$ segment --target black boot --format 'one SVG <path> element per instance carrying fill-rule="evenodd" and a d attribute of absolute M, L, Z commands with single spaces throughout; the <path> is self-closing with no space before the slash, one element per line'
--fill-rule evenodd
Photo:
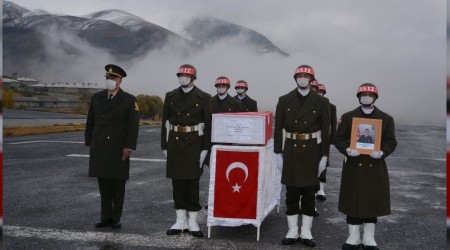
<path fill-rule="evenodd" d="M 282 245 L 292 245 L 296 243 L 299 239 L 297 238 L 298 239 L 290 238 L 283 238 L 282 243 Z"/>
<path fill-rule="evenodd" d="M 301 239 L 302 244 L 308 247 L 315 247 L 316 245 L 316 244 L 313 239 Z"/>
<path fill-rule="evenodd" d="M 356 250 L 360 248 L 360 245 L 353 245 L 345 243 L 344 243 L 342 247 L 342 250 Z"/>
<path fill-rule="evenodd" d="M 363 249 L 372 250 L 378 250 L 380 249 L 376 246 L 370 246 L 362 245 L 363 247 Z"/>
<path fill-rule="evenodd" d="M 101 220 L 101 221 L 95 224 L 96 229 L 97 228 L 101 228 L 111 225 L 112 221 L 110 220 Z"/>

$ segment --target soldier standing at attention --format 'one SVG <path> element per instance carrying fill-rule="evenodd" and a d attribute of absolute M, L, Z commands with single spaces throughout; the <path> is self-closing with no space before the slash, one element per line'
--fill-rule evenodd
<path fill-rule="evenodd" d="M 216 89 L 217 87 L 217 94 L 211 98 L 212 108 L 212 113 L 237 112 L 241 112 L 243 111 L 241 102 L 231 97 L 227 92 L 230 87 L 230 81 L 226 76 L 221 76 L 216 79 L 215 84 Z"/>
<path fill-rule="evenodd" d="M 243 80 L 238 80 L 235 85 L 235 89 L 237 94 L 234 98 L 240 101 L 241 101 L 243 110 L 245 112 L 258 112 L 257 103 L 256 101 L 251 98 L 247 95 L 248 88 L 248 84 L 247 82 Z"/>
<path fill-rule="evenodd" d="M 185 64 L 179 67 L 177 74 L 179 83 L 181 86 L 167 93 L 165 97 L 163 109 L 161 137 L 161 147 L 167 159 L 166 166 L 166 177 L 172 179 L 174 206 L 176 213 L 176 222 L 167 232 L 168 236 L 178 235 L 186 230 L 194 237 L 204 237 L 197 222 L 198 212 L 202 209 L 199 200 L 199 181 L 203 171 L 203 163 L 208 152 L 211 146 L 211 96 L 204 92 L 194 85 L 194 82 L 197 78 L 197 71 L 193 65 Z"/>
<path fill-rule="evenodd" d="M 388 171 L 385 159 L 388 156 L 395 150 L 397 143 L 395 133 L 395 127 L 393 118 L 373 105 L 378 98 L 378 89 L 373 83 L 365 83 L 359 86 L 356 95 L 359 101 L 360 105 L 355 109 L 342 115 L 337 130 L 335 144 L 336 148 L 346 157 L 344 161 L 343 165 L 339 198 L 339 211 L 347 215 L 346 219 L 348 226 L 349 236 L 342 247 L 343 250 L 359 249 L 361 243 L 364 245 L 364 249 L 378 250 L 377 244 L 374 239 L 375 225 L 379 216 L 389 215 L 391 211 L 390 202 L 390 192 Z M 352 127 L 352 121 L 353 117 L 375 119 L 382 119 L 381 132 L 381 138 L 380 151 L 374 151 L 369 155 L 361 155 L 357 149 L 350 149 L 350 142 Z M 361 241 L 360 228 L 363 224 L 363 236 Z"/>
<path fill-rule="evenodd" d="M 136 148 L 139 125 L 139 110 L 138 105 L 134 96 L 123 91 L 120 87 L 123 78 L 127 76 L 126 72 L 118 66 L 110 64 L 105 66 L 106 74 L 106 90 L 98 92 L 92 96 L 87 117 L 85 135 L 85 145 L 90 147 L 89 170 L 89 177 L 97 177 L 101 199 L 101 218 L 100 222 L 96 223 L 95 227 L 99 228 L 111 225 L 114 229 L 122 227 L 120 221 L 122 212 L 125 193 L 125 182 L 129 179 L 130 159 L 130 155 Z"/>
<path fill-rule="evenodd" d="M 335 138 L 336 134 L 337 124 L 337 113 L 336 106 L 330 102 L 331 127 L 330 132 L 330 145 L 334 145 Z M 319 177 L 319 181 L 320 187 L 319 191 L 316 194 L 316 199 L 319 201 L 325 201 L 326 199 L 325 193 L 324 191 L 326 180 L 326 168 Z M 314 81 L 311 85 L 311 89 L 313 90 L 317 93 L 322 96 L 325 96 L 326 92 L 326 88 L 323 84 L 316 82 L 318 81 Z M 330 167 L 329 166 L 330 159 L 328 158 L 326 167 Z"/>
<path fill-rule="evenodd" d="M 282 184 L 286 185 L 286 202 L 287 208 L 286 212 L 289 230 L 286 236 L 282 241 L 282 245 L 291 245 L 300 240 L 304 246 L 314 247 L 315 243 L 311 233 L 313 218 L 315 211 L 315 194 L 319 189 L 318 177 L 325 170 L 330 146 L 330 112 L 328 99 L 321 96 L 310 90 L 310 84 L 315 79 L 313 67 L 307 65 L 301 65 L 295 70 L 294 79 L 297 84 L 297 88 L 285 95 L 280 97 L 276 108 L 274 142 L 274 151 L 277 155 L 277 165 L 282 171 Z M 302 223 L 300 237 L 298 233 L 298 215 L 302 213 Z M 285 130 L 285 138 L 283 138 L 283 130 Z M 301 208 L 299 203 L 301 198 Z"/>

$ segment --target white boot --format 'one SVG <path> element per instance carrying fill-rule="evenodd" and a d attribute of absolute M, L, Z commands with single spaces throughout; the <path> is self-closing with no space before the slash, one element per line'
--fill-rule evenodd
<path fill-rule="evenodd" d="M 177 218 L 176 219 L 176 223 L 167 231 L 167 235 L 178 235 L 182 232 L 188 228 L 186 214 L 186 210 L 181 209 L 177 209 L 179 210 L 176 210 L 176 214 Z"/>
<path fill-rule="evenodd" d="M 364 229 L 362 243 L 363 244 L 366 246 L 377 246 L 377 242 L 376 244 L 374 237 L 375 229 L 375 224 L 373 223 L 364 223 Z"/>
<path fill-rule="evenodd" d="M 315 247 L 315 243 L 312 236 L 311 231 L 312 226 L 313 218 L 312 216 L 302 215 L 302 221 L 301 232 L 300 237 L 303 244 L 303 245 L 311 247 Z"/>
<path fill-rule="evenodd" d="M 299 238 L 298 229 L 298 214 L 294 214 L 296 215 L 287 215 L 287 219 L 289 230 L 286 236 L 282 241 L 282 245 L 291 245 L 295 243 L 298 239 Z"/>
<path fill-rule="evenodd" d="M 320 188 L 318 192 L 316 194 L 316 199 L 319 201 L 325 201 L 326 199 L 324 191 L 325 183 L 323 182 L 319 182 L 320 186 Z"/>
<path fill-rule="evenodd" d="M 203 237 L 203 234 L 199 227 L 198 223 L 197 222 L 198 212 L 194 212 L 190 211 L 188 212 L 189 214 L 188 222 L 189 230 L 190 234 L 196 237 Z"/>
<path fill-rule="evenodd" d="M 300 238 L 305 239 L 313 239 L 311 232 L 312 225 L 313 219 L 313 217 L 312 216 L 302 215 L 302 222 Z"/>
<path fill-rule="evenodd" d="M 357 245 L 361 244 L 360 227 L 360 225 L 353 225 L 349 224 L 348 226 L 349 230 L 349 236 L 346 241 L 345 243 L 349 244 L 350 245 Z"/>
<path fill-rule="evenodd" d="M 325 196 L 324 189 L 325 183 L 323 182 L 319 182 L 320 186 L 320 189 L 317 193 L 317 195 L 321 195 Z"/>

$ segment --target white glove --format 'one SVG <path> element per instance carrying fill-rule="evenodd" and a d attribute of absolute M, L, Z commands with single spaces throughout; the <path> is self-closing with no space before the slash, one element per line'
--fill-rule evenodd
<path fill-rule="evenodd" d="M 167 150 L 163 150 L 163 152 L 166 158 L 167 158 Z"/>
<path fill-rule="evenodd" d="M 358 150 L 354 149 L 347 148 L 346 151 L 348 155 L 348 156 L 355 157 L 359 156 L 360 154 Z"/>
<path fill-rule="evenodd" d="M 277 154 L 276 155 L 276 165 L 279 170 L 282 171 L 283 165 L 283 154 L 281 153 Z"/>
<path fill-rule="evenodd" d="M 370 155 L 371 158 L 375 159 L 379 159 L 383 156 L 383 152 L 381 151 L 373 151 Z"/>
<path fill-rule="evenodd" d="M 326 165 L 328 158 L 329 157 L 323 156 L 320 161 L 319 163 L 318 176 L 318 178 L 325 169 L 326 169 Z"/>
<path fill-rule="evenodd" d="M 200 159 L 199 164 L 200 162 L 200 168 L 204 167 L 203 166 L 203 163 L 207 155 L 208 151 L 209 150 L 202 150 L 200 154 Z"/>

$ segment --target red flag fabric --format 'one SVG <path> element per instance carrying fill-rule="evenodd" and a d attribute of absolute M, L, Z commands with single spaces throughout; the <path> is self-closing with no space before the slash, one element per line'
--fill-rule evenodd
<path fill-rule="evenodd" d="M 259 152 L 243 152 L 218 150 L 216 156 L 216 168 L 214 192 L 214 217 L 252 219 L 256 219 L 257 211 L 258 172 L 259 156 Z"/>

